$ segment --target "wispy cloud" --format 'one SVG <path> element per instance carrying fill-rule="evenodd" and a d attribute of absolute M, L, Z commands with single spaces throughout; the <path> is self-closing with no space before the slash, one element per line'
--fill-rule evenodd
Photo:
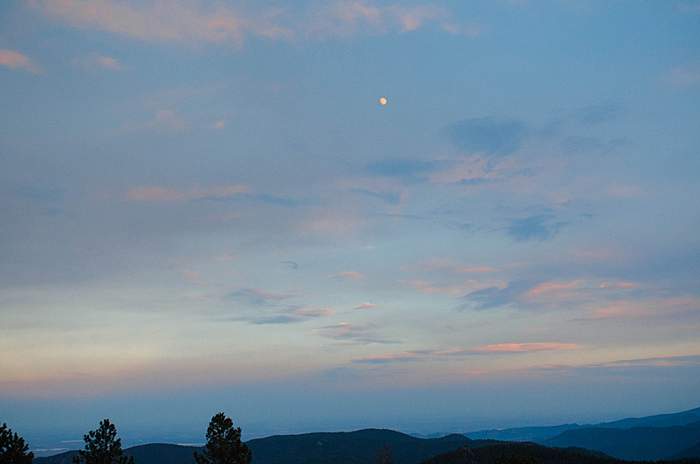
<path fill-rule="evenodd" d="M 579 345 L 572 343 L 548 342 L 530 342 L 528 343 L 504 343 L 485 345 L 478 347 L 473 350 L 474 353 L 494 353 L 507 354 L 526 353 L 548 351 L 565 351 L 578 349 Z"/>
<path fill-rule="evenodd" d="M 679 66 L 674 68 L 668 73 L 667 80 L 673 85 L 679 87 L 687 87 L 700 84 L 700 64 L 688 64 L 690 65 Z"/>
<path fill-rule="evenodd" d="M 177 0 L 165 3 L 161 1 L 150 0 L 136 3 L 107 0 L 28 0 L 31 5 L 48 16 L 77 27 L 99 30 L 143 41 L 174 41 L 196 43 L 231 43 L 240 45 L 248 35 L 276 39 L 290 36 L 290 31 L 275 23 L 274 12 L 267 11 L 255 17 L 246 15 L 222 4 L 204 5 L 200 2 Z"/>
<path fill-rule="evenodd" d="M 15 70 L 23 70 L 34 74 L 38 74 L 41 72 L 41 68 L 28 57 L 25 55 L 17 51 L 6 49 L 0 49 L 0 66 Z"/>
<path fill-rule="evenodd" d="M 83 58 L 79 58 L 75 60 L 76 65 L 78 65 L 88 69 L 98 69 L 110 71 L 121 71 L 123 67 L 122 63 L 116 58 L 106 55 L 98 54 L 94 54 Z"/>
<path fill-rule="evenodd" d="M 377 334 L 375 327 L 367 325 L 357 325 L 346 322 L 336 324 L 323 327 L 317 330 L 318 334 L 324 337 L 346 342 L 366 344 L 387 344 L 396 343 L 394 340 L 388 339 Z"/>
<path fill-rule="evenodd" d="M 477 25 L 460 23 L 454 19 L 448 10 L 434 5 L 405 5 L 401 4 L 383 5 L 377 3 L 357 0 L 349 0 L 331 3 L 312 13 L 310 23 L 308 27 L 309 35 L 313 37 L 342 37 L 360 34 L 373 34 L 404 33 L 413 32 L 425 27 L 432 26 L 448 34 L 475 37 L 480 34 L 480 29 Z"/>
<path fill-rule="evenodd" d="M 447 133 L 449 137 L 456 146 L 468 153 L 483 153 L 489 155 L 508 155 L 519 149 L 528 133 L 528 129 L 524 123 L 514 119 L 487 117 L 463 119 L 447 127 Z"/>
<path fill-rule="evenodd" d="M 196 188 L 188 190 L 181 190 L 157 186 L 146 186 L 133 188 L 127 191 L 126 196 L 127 200 L 142 202 L 168 202 L 198 200 L 217 199 L 225 199 L 244 194 L 249 191 L 248 187 L 243 185 L 226 185 L 220 186 L 200 188 Z"/>
<path fill-rule="evenodd" d="M 234 291 L 228 295 L 229 299 L 234 300 L 255 306 L 276 306 L 282 301 L 291 298 L 296 295 L 289 293 L 278 293 L 252 288 L 245 288 Z"/>
<path fill-rule="evenodd" d="M 553 214 L 548 213 L 529 216 L 522 218 L 512 219 L 506 229 L 508 235 L 517 241 L 545 241 L 554 238 L 567 223 L 563 221 L 557 221 Z"/>
<path fill-rule="evenodd" d="M 470 37 L 479 36 L 480 30 L 478 26 L 457 21 L 447 9 L 431 5 L 388 5 L 356 0 L 311 4 L 311 9 L 270 7 L 262 8 L 256 11 L 251 8 L 234 8 L 224 3 L 178 0 L 165 3 L 158 0 L 149 0 L 133 3 L 114 0 L 27 0 L 35 9 L 50 17 L 76 27 L 98 30 L 142 41 L 227 44 L 242 45 L 246 39 L 253 37 L 275 40 L 288 40 L 339 38 L 363 34 L 378 35 L 413 32 L 426 27 L 433 27 L 448 34 Z"/>
<path fill-rule="evenodd" d="M 359 310 L 363 310 L 372 309 L 376 307 L 377 307 L 377 305 L 373 303 L 368 302 L 364 302 L 354 307 L 353 309 Z"/>
<path fill-rule="evenodd" d="M 590 315 L 584 319 L 600 320 L 607 319 L 635 319 L 661 317 L 668 317 L 674 315 L 686 314 L 696 312 L 700 312 L 700 298 L 692 296 L 680 297 L 656 298 L 640 299 L 636 300 L 632 299 L 618 299 L 603 304 L 591 305 Z"/>
<path fill-rule="evenodd" d="M 350 280 L 358 280 L 366 278 L 363 273 L 356 271 L 343 271 L 332 275 L 331 277 L 335 279 Z"/>
<path fill-rule="evenodd" d="M 551 342 L 514 342 L 510 343 L 503 343 L 483 345 L 472 348 L 429 349 L 380 354 L 353 359 L 352 363 L 365 364 L 385 364 L 437 360 L 444 358 L 489 355 L 510 355 L 545 352 L 567 351 L 580 349 L 580 345 L 573 343 Z"/>
<path fill-rule="evenodd" d="M 433 170 L 437 167 L 438 163 L 434 161 L 413 159 L 394 158 L 392 159 L 387 159 L 374 162 L 368 165 L 367 169 L 370 174 L 411 181 L 425 180 Z"/>
<path fill-rule="evenodd" d="M 532 287 L 532 283 L 524 281 L 516 281 L 508 284 L 502 287 L 490 287 L 474 291 L 469 293 L 462 298 L 465 302 L 460 308 L 465 309 L 470 308 L 479 310 L 496 308 L 508 306 L 517 302 L 523 293 Z"/>
<path fill-rule="evenodd" d="M 606 102 L 583 106 L 572 111 L 572 118 L 577 122 L 588 125 L 596 125 L 611 121 L 617 118 L 622 112 L 622 108 L 617 102 Z"/>

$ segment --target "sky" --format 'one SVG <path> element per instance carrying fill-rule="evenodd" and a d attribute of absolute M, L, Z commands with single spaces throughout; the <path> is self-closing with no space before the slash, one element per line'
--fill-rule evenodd
<path fill-rule="evenodd" d="M 130 440 L 197 439 L 213 414 L 222 409 L 243 427 L 244 436 L 377 426 L 424 433 L 543 423 L 595 421 L 700 407 L 700 130 L 700 1 L 604 1 L 589 0 L 379 1 L 9 0 L 0 7 L 0 418 L 37 443 L 52 435 L 69 442 L 109 416 Z"/>

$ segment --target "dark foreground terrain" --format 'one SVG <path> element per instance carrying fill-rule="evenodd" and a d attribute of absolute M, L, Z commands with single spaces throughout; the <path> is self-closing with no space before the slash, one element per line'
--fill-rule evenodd
<path fill-rule="evenodd" d="M 454 434 L 439 438 L 424 439 L 389 430 L 369 429 L 352 432 L 299 434 L 267 437 L 246 442 L 253 452 L 253 464 L 374 464 L 383 448 L 389 447 L 395 464 L 604 464 L 627 462 L 593 451 L 574 448 L 556 448 L 530 443 L 499 442 L 492 440 L 471 440 L 462 435 Z M 133 456 L 136 464 L 194 464 L 193 453 L 200 448 L 167 444 L 148 444 L 127 449 L 126 454 Z M 34 459 L 36 464 L 70 464 L 76 452 L 71 451 L 50 457 Z M 691 464 L 700 464 L 700 458 L 673 462 Z"/>

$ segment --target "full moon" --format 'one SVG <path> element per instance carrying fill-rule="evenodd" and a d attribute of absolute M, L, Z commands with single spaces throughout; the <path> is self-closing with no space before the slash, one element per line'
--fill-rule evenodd
<path fill-rule="evenodd" d="M 383 96 L 378 99 L 378 103 L 382 106 L 386 106 L 388 103 L 388 98 L 384 96 Z"/>

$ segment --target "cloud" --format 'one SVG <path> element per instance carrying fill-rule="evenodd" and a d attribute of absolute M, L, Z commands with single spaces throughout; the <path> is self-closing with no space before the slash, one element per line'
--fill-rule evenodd
<path fill-rule="evenodd" d="M 357 188 L 353 188 L 350 192 L 356 193 L 380 200 L 386 203 L 393 205 L 397 205 L 401 203 L 405 196 L 401 192 L 381 191 L 376 191 L 367 189 Z"/>
<path fill-rule="evenodd" d="M 247 35 L 275 39 L 289 37 L 290 31 L 274 23 L 274 14 L 267 13 L 256 18 L 245 16 L 241 13 L 221 4 L 204 8 L 202 3 L 179 0 L 167 2 L 148 0 L 141 2 L 125 2 L 113 0 L 29 0 L 30 4 L 39 11 L 48 16 L 76 27 L 99 30 L 134 39 L 145 41 L 174 41 L 196 43 L 231 43 L 240 45 Z"/>
<path fill-rule="evenodd" d="M 383 160 L 370 164 L 367 168 L 368 172 L 375 175 L 414 181 L 427 179 L 429 173 L 436 169 L 437 163 L 433 161 L 394 158 Z"/>
<path fill-rule="evenodd" d="M 432 259 L 418 265 L 417 269 L 425 272 L 446 271 L 456 274 L 480 274 L 497 272 L 497 269 L 489 266 L 478 266 L 458 264 L 446 259 Z"/>
<path fill-rule="evenodd" d="M 353 309 L 360 310 L 372 309 L 376 307 L 378 305 L 368 302 L 364 302 L 354 307 Z"/>
<path fill-rule="evenodd" d="M 359 326 L 346 322 L 342 322 L 337 324 L 326 326 L 318 329 L 318 334 L 324 337 L 340 341 L 367 344 L 388 344 L 396 342 L 377 335 L 373 327 L 365 325 Z"/>
<path fill-rule="evenodd" d="M 478 347 L 473 350 L 474 353 L 490 353 L 507 354 L 526 353 L 548 351 L 563 351 L 574 350 L 580 347 L 576 344 L 570 343 L 548 342 L 532 342 L 528 343 L 504 343 L 485 345 Z"/>
<path fill-rule="evenodd" d="M 680 66 L 671 69 L 667 77 L 668 82 L 677 87 L 688 87 L 700 84 L 700 64 L 690 64 L 692 65 Z"/>
<path fill-rule="evenodd" d="M 653 298 L 646 300 L 640 300 L 620 299 L 601 305 L 594 305 L 590 311 L 590 316 L 582 319 L 586 320 L 613 319 L 637 319 L 659 317 L 666 317 L 696 312 L 700 312 L 700 298 L 693 296 L 678 296 L 680 297 L 657 298 Z"/>
<path fill-rule="evenodd" d="M 441 284 L 424 280 L 417 279 L 415 280 L 410 280 L 402 282 L 421 293 L 430 295 L 441 294 L 455 296 L 463 295 L 465 291 L 470 288 L 474 288 L 474 282 L 462 282 L 455 284 Z"/>
<path fill-rule="evenodd" d="M 250 323 L 257 325 L 295 324 L 319 318 L 329 317 L 335 314 L 335 310 L 329 307 L 323 308 L 314 308 L 300 307 L 296 308 L 291 306 L 271 316 L 252 316 L 249 318 L 242 318 L 239 320 L 245 320 Z"/>
<path fill-rule="evenodd" d="M 299 265 L 297 262 L 293 261 L 281 261 L 280 263 L 285 265 L 286 266 L 290 269 L 294 270 L 298 270 L 299 269 Z"/>
<path fill-rule="evenodd" d="M 230 198 L 244 194 L 248 191 L 248 187 L 243 185 L 225 185 L 205 188 L 197 188 L 189 190 L 180 190 L 156 186 L 150 186 L 136 187 L 128 190 L 126 194 L 126 198 L 131 201 L 144 202 L 169 202 L 199 200 L 206 200 L 225 199 Z"/>
<path fill-rule="evenodd" d="M 584 136 L 578 136 L 572 135 L 564 138 L 561 143 L 562 149 L 567 152 L 575 154 L 580 153 L 590 152 L 609 153 L 623 146 L 627 143 L 626 140 L 620 138 L 616 138 L 605 140 L 596 137 Z"/>
<path fill-rule="evenodd" d="M 347 215 L 332 211 L 322 211 L 301 222 L 298 227 L 301 232 L 307 234 L 312 234 L 320 237 L 333 238 L 342 237 L 351 235 L 359 229 L 363 224 L 362 220 L 352 215 Z"/>
<path fill-rule="evenodd" d="M 583 281 L 579 280 L 566 282 L 556 281 L 550 281 L 541 283 L 536 285 L 527 291 L 525 295 L 526 298 L 534 299 L 551 296 L 553 294 L 569 293 L 570 291 L 580 289 L 584 283 Z"/>
<path fill-rule="evenodd" d="M 561 228 L 567 224 L 566 222 L 556 221 L 554 215 L 550 214 L 540 214 L 511 220 L 506 229 L 509 236 L 518 241 L 545 241 L 554 238 L 558 233 Z"/>
<path fill-rule="evenodd" d="M 483 345 L 468 349 L 459 348 L 418 350 L 374 355 L 353 359 L 352 362 L 358 364 L 386 364 L 438 360 L 444 358 L 489 355 L 510 355 L 545 352 L 567 351 L 579 349 L 580 345 L 573 343 L 549 342 L 512 342 Z"/>
<path fill-rule="evenodd" d="M 276 293 L 258 289 L 250 288 L 245 288 L 233 292 L 228 295 L 228 298 L 234 300 L 247 304 L 255 306 L 276 306 L 281 302 L 295 296 L 294 294 L 284 293 Z"/>
<path fill-rule="evenodd" d="M 240 46 L 250 37 L 289 41 L 304 38 L 320 39 L 349 37 L 358 34 L 382 35 L 392 33 L 408 33 L 430 26 L 449 34 L 471 37 L 479 35 L 480 29 L 474 24 L 461 24 L 454 20 L 448 10 L 431 5 L 382 5 L 357 0 L 313 4 L 312 9 L 270 7 L 256 11 L 235 9 L 222 2 L 144 0 L 140 2 L 127 2 L 111 0 L 28 0 L 29 4 L 42 14 L 75 27 L 98 30 L 141 41 L 226 44 Z"/>
<path fill-rule="evenodd" d="M 607 194 L 612 197 L 617 198 L 632 198 L 639 197 L 643 192 L 640 187 L 635 185 L 615 183 L 609 186 L 607 190 Z"/>
<path fill-rule="evenodd" d="M 34 74 L 38 74 L 42 71 L 39 66 L 35 64 L 32 60 L 22 53 L 12 50 L 4 49 L 0 49 L 0 65 L 14 70 L 23 70 Z"/>
<path fill-rule="evenodd" d="M 111 71 L 120 71 L 124 68 L 119 60 L 110 56 L 97 54 L 93 54 L 81 59 L 76 59 L 74 63 L 89 69 L 99 69 Z"/>
<path fill-rule="evenodd" d="M 508 155 L 519 149 L 528 134 L 528 130 L 524 123 L 513 119 L 502 119 L 490 117 L 464 119 L 447 127 L 447 135 L 457 147 L 469 153 L 484 153 L 488 155 Z"/>
<path fill-rule="evenodd" d="M 166 109 L 162 109 L 157 111 L 148 125 L 149 127 L 160 130 L 178 132 L 187 128 L 187 123 L 183 117 L 180 114 L 173 110 Z"/>
<path fill-rule="evenodd" d="M 315 319 L 329 317 L 335 315 L 335 309 L 331 307 L 318 307 L 290 304 L 286 301 L 298 296 L 290 293 L 278 293 L 252 288 L 243 288 L 228 294 L 225 298 L 241 303 L 246 306 L 255 307 L 255 310 L 242 308 L 233 319 L 259 325 L 282 324 L 290 324 L 299 323 Z"/>
<path fill-rule="evenodd" d="M 573 111 L 572 116 L 576 122 L 588 125 L 596 125 L 611 121 L 617 118 L 623 110 L 619 104 L 612 102 L 605 102 L 607 103 L 602 103 L 584 106 Z"/>
<path fill-rule="evenodd" d="M 518 301 L 520 296 L 532 287 L 532 283 L 522 281 L 512 282 L 503 287 L 490 287 L 474 291 L 469 293 L 462 298 L 465 302 L 460 309 L 466 309 L 470 308 L 480 310 L 496 308 L 508 306 Z"/>
<path fill-rule="evenodd" d="M 357 280 L 364 279 L 365 275 L 359 272 L 355 271 L 344 271 L 332 275 L 331 277 L 336 279 L 351 280 Z"/>
<path fill-rule="evenodd" d="M 399 3 L 391 5 L 384 5 L 358 0 L 348 0 L 331 3 L 312 13 L 308 29 L 308 35 L 319 38 L 334 37 L 346 37 L 358 34 L 372 34 L 376 35 L 394 33 L 406 33 L 413 32 L 428 26 L 432 26 L 448 34 L 475 37 L 481 33 L 479 27 L 473 24 L 460 24 L 455 21 L 448 10 L 434 5 L 403 5 Z"/>

